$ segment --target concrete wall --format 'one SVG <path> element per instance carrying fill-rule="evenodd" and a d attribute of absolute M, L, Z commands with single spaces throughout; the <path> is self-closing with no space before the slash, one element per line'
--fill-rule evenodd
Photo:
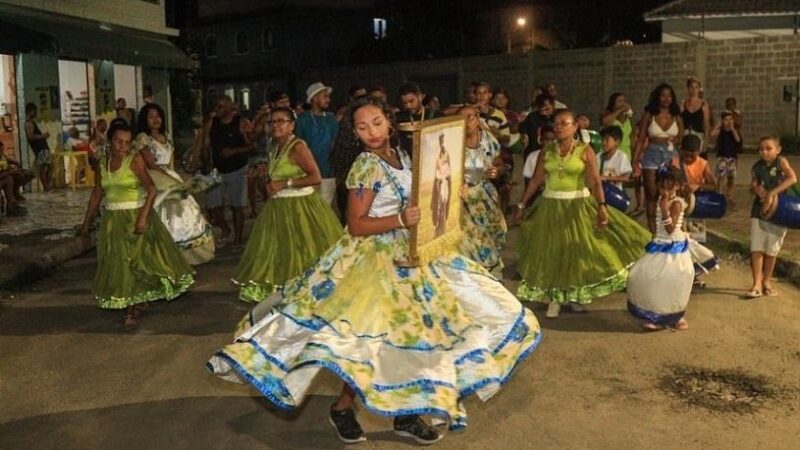
<path fill-rule="evenodd" d="M 146 1 L 142 0 L 5 0 L 2 3 L 75 17 L 93 20 L 156 33 L 177 36 L 178 30 L 165 27 L 165 15 L 164 0 Z"/>
<path fill-rule="evenodd" d="M 760 135 L 772 133 L 794 133 L 796 102 L 782 102 L 782 86 L 795 83 L 781 78 L 800 76 L 800 35 L 721 41 L 708 41 L 542 52 L 524 55 L 495 55 L 441 60 L 326 68 L 306 71 L 297 75 L 295 95 L 299 95 L 309 83 L 320 80 L 334 87 L 334 101 L 343 101 L 348 87 L 354 83 L 370 84 L 380 83 L 389 89 L 391 97 L 396 103 L 396 90 L 403 81 L 417 77 L 453 75 L 460 93 L 471 81 L 482 80 L 509 90 L 513 108 L 520 110 L 529 104 L 531 87 L 549 82 L 556 82 L 563 102 L 578 112 L 587 114 L 596 124 L 610 94 L 616 91 L 623 92 L 634 107 L 637 117 L 641 114 L 651 90 L 661 82 L 671 83 L 680 99 L 686 96 L 685 81 L 688 76 L 698 76 L 703 83 L 705 95 L 716 117 L 724 107 L 725 97 L 735 96 L 745 117 L 744 134 L 747 145 L 753 146 Z"/>

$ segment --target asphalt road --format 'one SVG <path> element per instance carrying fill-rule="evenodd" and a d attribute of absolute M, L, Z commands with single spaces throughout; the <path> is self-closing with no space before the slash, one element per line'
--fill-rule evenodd
<path fill-rule="evenodd" d="M 695 295 L 688 310 L 689 331 L 644 333 L 625 309 L 624 294 L 613 295 L 591 305 L 587 314 L 564 313 L 559 319 L 544 319 L 544 310 L 532 305 L 544 328 L 544 342 L 497 396 L 485 404 L 473 397 L 465 401 L 471 423 L 465 432 L 449 434 L 436 447 L 443 449 L 671 448 L 680 449 L 746 448 L 795 449 L 800 441 L 800 327 L 800 291 L 787 283 L 777 283 L 781 297 L 744 301 L 737 296 L 749 285 L 749 271 L 743 262 L 734 257 L 727 259 L 722 270 L 707 277 L 709 287 Z M 237 256 L 223 251 L 214 262 L 198 268 L 198 283 L 190 293 L 172 302 L 152 305 L 137 332 L 123 332 L 120 312 L 101 311 L 92 303 L 91 286 L 96 262 L 92 254 L 71 261 L 23 291 L 2 293 L 0 314 L 0 449 L 290 449 L 344 448 L 327 422 L 327 411 L 340 384 L 331 375 L 320 380 L 315 395 L 295 413 L 278 412 L 247 386 L 220 381 L 207 373 L 203 363 L 218 348 L 229 341 L 235 324 L 249 308 L 237 300 L 230 279 Z M 733 387 L 711 376 L 687 386 L 701 397 L 717 396 L 724 406 L 712 409 L 688 403 L 689 396 L 672 394 L 664 385 L 676 386 L 675 371 L 685 374 L 689 367 L 713 372 L 735 369 Z M 359 416 L 370 440 L 353 448 L 408 449 L 413 444 L 391 434 L 391 420 L 361 412 Z M 731 388 L 747 384 L 744 376 L 755 376 L 763 389 L 743 394 Z M 513 265 L 513 251 L 507 250 L 508 262 Z M 516 281 L 505 280 L 513 290 Z"/>

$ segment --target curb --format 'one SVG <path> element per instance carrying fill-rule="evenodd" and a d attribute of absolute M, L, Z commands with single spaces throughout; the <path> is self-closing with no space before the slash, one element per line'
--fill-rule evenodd
<path fill-rule="evenodd" d="M 800 263 L 786 258 L 779 255 L 776 262 L 775 274 L 785 280 L 795 285 L 800 287 Z M 729 251 L 741 254 L 745 259 L 749 260 L 750 252 L 750 248 L 749 243 L 734 239 L 718 231 L 707 227 L 707 233 L 715 239 L 723 243 Z"/>
<path fill-rule="evenodd" d="M 84 247 L 81 237 L 73 237 L 65 240 L 49 248 L 45 251 L 37 255 L 31 255 L 30 259 L 26 258 L 21 261 L 15 266 L 15 270 L 0 273 L 0 288 L 5 289 L 17 289 L 36 281 L 46 276 L 51 269 L 87 252 L 91 251 L 94 247 L 94 238 L 89 247 Z"/>

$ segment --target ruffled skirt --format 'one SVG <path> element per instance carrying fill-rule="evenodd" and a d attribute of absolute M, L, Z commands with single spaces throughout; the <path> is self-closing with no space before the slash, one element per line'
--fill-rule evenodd
<path fill-rule="evenodd" d="M 269 199 L 262 208 L 254 224 L 233 280 L 240 287 L 239 298 L 245 301 L 260 302 L 291 279 L 299 275 L 312 264 L 344 234 L 344 230 L 330 206 L 326 205 L 317 193 L 302 196 Z"/>
<path fill-rule="evenodd" d="M 104 210 L 101 220 L 101 227 L 97 237 L 97 255 L 98 267 L 95 282 L 95 295 L 100 307 L 108 309 L 123 309 L 131 305 L 163 299 L 170 300 L 182 294 L 194 283 L 193 270 L 185 260 L 162 223 L 151 213 L 148 218 L 148 226 L 143 234 L 134 234 L 134 227 L 139 213 L 138 209 Z"/>
<path fill-rule="evenodd" d="M 247 381 L 278 407 L 289 409 L 299 406 L 307 395 L 314 378 L 323 367 L 337 375 L 354 390 L 367 409 L 380 415 L 433 414 L 448 420 L 453 429 L 466 426 L 466 414 L 461 399 L 476 392 L 483 401 L 495 394 L 510 378 L 516 366 L 534 350 L 541 338 L 538 322 L 502 285 L 479 265 L 459 255 L 446 256 L 418 268 L 398 267 L 394 261 L 405 252 L 397 242 L 408 238 L 403 232 L 393 231 L 382 235 L 366 237 L 345 236 L 301 276 L 294 279 L 271 299 L 272 309 L 265 302 L 243 319 L 237 331 L 234 343 L 220 350 L 207 364 L 212 372 L 229 381 Z"/>
<path fill-rule="evenodd" d="M 521 299 L 549 303 L 589 303 L 595 299 L 624 289 L 630 266 L 643 254 L 650 237 L 650 233 L 623 213 L 613 208 L 607 208 L 610 224 L 603 231 L 597 227 L 597 202 L 592 198 L 559 199 L 542 196 L 534 203 L 521 227 L 519 249 L 519 271 L 523 279 L 516 295 Z"/>
<path fill-rule="evenodd" d="M 652 241 L 646 248 L 647 253 L 632 267 L 628 281 L 627 290 L 629 311 L 636 317 L 651 323 L 662 325 L 675 325 L 683 316 L 690 298 L 695 271 L 689 249 L 689 240 L 670 242 Z"/>
<path fill-rule="evenodd" d="M 468 188 L 467 197 L 463 202 L 464 207 L 461 222 L 462 230 L 464 237 L 460 245 L 460 252 L 493 273 L 498 274 L 502 273 L 503 263 L 501 257 L 501 250 L 506 241 L 507 225 L 503 212 L 501 211 L 498 193 L 495 187 L 489 181 Z"/>

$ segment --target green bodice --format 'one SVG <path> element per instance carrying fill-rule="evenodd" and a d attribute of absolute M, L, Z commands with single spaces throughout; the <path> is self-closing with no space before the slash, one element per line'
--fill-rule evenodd
<path fill-rule="evenodd" d="M 143 196 L 143 192 L 140 181 L 130 168 L 131 162 L 136 153 L 130 152 L 123 160 L 119 168 L 113 172 L 109 171 L 108 158 L 104 157 L 100 160 L 101 176 L 101 186 L 104 192 L 105 198 L 107 204 L 138 202 Z"/>
<path fill-rule="evenodd" d="M 577 140 L 572 151 L 562 158 L 559 154 L 557 143 L 552 143 L 546 146 L 544 150 L 544 167 L 546 174 L 545 185 L 547 190 L 554 191 L 577 191 L 585 189 L 585 163 L 582 158 L 587 145 Z"/>
<path fill-rule="evenodd" d="M 272 157 L 270 161 L 270 179 L 279 181 L 291 179 L 302 178 L 308 176 L 301 167 L 292 161 L 289 155 L 292 149 L 297 142 L 302 142 L 300 139 L 293 136 L 285 145 L 279 148 L 274 143 L 268 152 Z"/>

